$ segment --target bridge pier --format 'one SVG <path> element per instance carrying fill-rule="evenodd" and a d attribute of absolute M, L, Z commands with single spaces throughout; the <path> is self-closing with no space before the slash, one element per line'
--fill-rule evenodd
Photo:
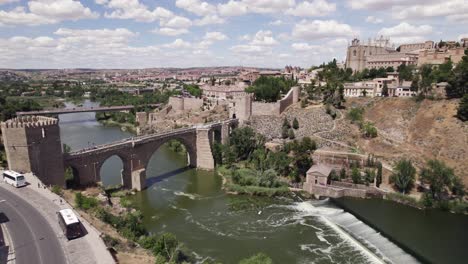
<path fill-rule="evenodd" d="M 211 170 L 215 168 L 214 160 L 211 149 L 210 138 L 210 128 L 197 128 L 196 133 L 196 146 L 197 152 L 196 167 L 200 169 Z"/>
<path fill-rule="evenodd" d="M 144 190 L 146 187 L 146 170 L 144 169 L 138 169 L 140 170 L 136 170 L 132 171 L 131 176 L 131 185 L 132 185 L 131 189 L 136 189 L 134 190 L 140 191 Z"/>

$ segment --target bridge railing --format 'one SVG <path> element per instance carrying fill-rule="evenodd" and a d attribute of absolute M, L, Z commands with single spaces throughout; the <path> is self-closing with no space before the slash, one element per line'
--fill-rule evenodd
<path fill-rule="evenodd" d="M 229 123 L 238 121 L 235 119 L 230 119 L 223 121 L 216 121 L 208 123 L 202 124 L 187 128 L 188 127 L 176 129 L 170 131 L 155 133 L 155 134 L 139 136 L 135 137 L 127 138 L 117 141 L 109 143 L 97 145 L 87 148 L 72 152 L 68 153 L 69 156 L 73 156 L 83 154 L 89 152 L 93 152 L 102 149 L 109 148 L 134 142 L 134 144 L 140 143 L 143 141 L 163 136 L 171 136 L 176 135 L 182 133 L 189 132 L 201 127 L 210 127 L 214 125 L 222 124 L 224 121 Z"/>

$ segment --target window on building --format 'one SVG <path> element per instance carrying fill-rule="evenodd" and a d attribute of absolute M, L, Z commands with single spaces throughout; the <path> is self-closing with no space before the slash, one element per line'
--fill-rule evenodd
<path fill-rule="evenodd" d="M 355 49 L 353 52 L 353 56 L 356 56 L 357 53 Z"/>

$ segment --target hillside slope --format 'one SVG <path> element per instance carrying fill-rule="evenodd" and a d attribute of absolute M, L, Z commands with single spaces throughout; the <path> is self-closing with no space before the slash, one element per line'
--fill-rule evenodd
<path fill-rule="evenodd" d="M 468 186 L 468 123 L 464 123 L 455 118 L 458 100 L 443 100 L 437 101 L 425 100 L 419 103 L 412 99 L 392 98 L 386 98 L 360 99 L 349 99 L 347 103 L 348 107 L 359 105 L 365 108 L 365 119 L 374 123 L 380 132 L 378 138 L 370 140 L 359 138 L 357 145 L 368 153 L 373 153 L 384 158 L 391 164 L 403 156 L 411 158 L 419 168 L 428 160 L 436 158 L 442 160 L 451 167 L 455 169 L 457 175 L 461 176 L 466 186 Z"/>

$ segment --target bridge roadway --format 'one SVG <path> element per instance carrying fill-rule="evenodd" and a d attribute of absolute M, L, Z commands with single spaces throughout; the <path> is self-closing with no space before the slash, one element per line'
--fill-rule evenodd
<path fill-rule="evenodd" d="M 6 186 L 0 186 L 0 210 L 4 215 L 7 220 L 5 224 L 7 229 L 11 236 L 15 253 L 15 264 L 28 264 L 32 263 L 45 264 L 58 264 L 67 263 L 64 253 L 57 236 L 47 221 L 38 210 L 14 193 Z"/>
<path fill-rule="evenodd" d="M 67 114 L 71 113 L 92 112 L 102 112 L 117 111 L 121 111 L 130 110 L 135 108 L 135 106 L 131 105 L 126 105 L 124 106 L 119 106 L 97 107 L 79 107 L 64 109 L 43 110 L 39 111 L 16 112 L 17 117 L 18 116 L 24 116 L 29 115 L 27 116 L 44 115 L 50 115 Z M 155 107 L 158 107 L 162 104 L 149 104 L 145 106 Z"/>
<path fill-rule="evenodd" d="M 158 139 L 187 133 L 191 132 L 195 132 L 197 128 L 210 128 L 216 126 L 221 125 L 222 121 L 216 121 L 208 123 L 197 125 L 192 127 L 175 129 L 170 131 L 163 132 L 140 136 L 128 138 L 113 142 L 105 144 L 98 145 L 91 147 L 68 153 L 67 157 L 72 158 L 80 155 L 96 152 L 100 150 L 106 150 L 114 148 L 119 148 L 124 147 L 130 144 L 133 146 L 141 144 Z M 231 119 L 223 122 L 237 122 L 237 119 Z"/>

